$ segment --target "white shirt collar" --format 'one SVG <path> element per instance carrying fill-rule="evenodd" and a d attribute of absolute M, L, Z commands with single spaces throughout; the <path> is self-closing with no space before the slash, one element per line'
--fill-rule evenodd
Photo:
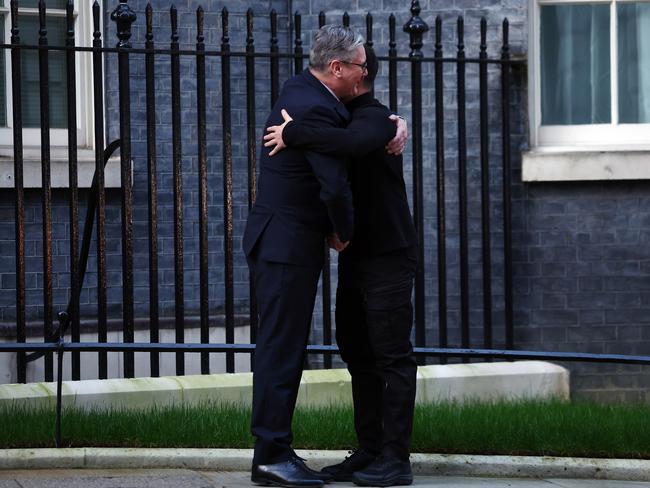
<path fill-rule="evenodd" d="M 340 100 L 338 96 L 336 95 L 332 89 L 320 80 L 319 80 L 328 91 L 340 102 Z"/>

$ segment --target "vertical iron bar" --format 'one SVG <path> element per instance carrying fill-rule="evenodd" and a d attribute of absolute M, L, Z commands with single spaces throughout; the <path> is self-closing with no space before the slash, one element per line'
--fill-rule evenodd
<path fill-rule="evenodd" d="M 107 310 L 105 232 L 105 194 L 104 161 L 104 129 L 103 116 L 104 112 L 103 95 L 103 58 L 101 50 L 102 46 L 100 23 L 100 4 L 95 0 L 93 4 L 93 48 L 94 122 L 95 154 L 95 173 L 97 180 L 97 261 L 98 342 L 107 342 Z M 98 352 L 98 370 L 99 379 L 107 379 L 107 352 Z"/>
<path fill-rule="evenodd" d="M 492 302 L 491 279 L 490 210 L 489 165 L 488 105 L 487 66 L 487 48 L 486 39 L 487 23 L 484 16 L 480 23 L 480 31 L 481 39 L 479 55 L 480 115 L 480 150 L 481 172 L 482 198 L 482 250 L 483 272 L 483 293 L 484 321 L 483 325 L 484 335 L 484 348 L 490 349 L 492 342 Z"/>
<path fill-rule="evenodd" d="M 200 5 L 196 11 L 197 29 L 196 43 L 197 109 L 198 149 L 198 166 L 199 174 L 198 178 L 199 194 L 199 242 L 200 264 L 200 338 L 202 343 L 209 343 L 209 314 L 208 231 L 207 227 L 208 223 L 207 158 L 206 113 L 206 83 L 204 29 L 204 10 Z M 209 374 L 209 353 L 201 352 L 201 374 Z"/>
<path fill-rule="evenodd" d="M 373 42 L 373 18 L 371 13 L 367 13 L 366 18 L 366 45 L 372 48 L 374 43 Z M 372 96 L 374 96 L 374 83 L 371 89 Z"/>
<path fill-rule="evenodd" d="M 457 56 L 457 99 L 458 121 L 458 166 L 459 210 L 460 270 L 460 300 L 461 332 L 463 343 L 462 347 L 469 347 L 469 274 L 468 251 L 467 192 L 467 161 L 466 128 L 465 65 L 464 36 L 464 22 L 462 17 L 458 17 L 457 26 L 458 51 Z"/>
<path fill-rule="evenodd" d="M 79 296 L 80 288 L 78 254 L 78 245 L 79 233 L 78 222 L 79 218 L 78 203 L 77 135 L 76 104 L 76 77 L 75 54 L 74 48 L 75 44 L 74 17 L 74 0 L 68 0 L 66 7 L 67 30 L 66 45 L 69 49 L 66 53 L 67 81 L 68 115 L 67 121 L 68 131 L 69 177 L 70 257 L 71 291 L 71 299 L 70 303 L 71 337 L 72 342 L 80 342 L 80 314 Z M 71 359 L 72 380 L 80 380 L 80 352 L 72 352 Z"/>
<path fill-rule="evenodd" d="M 322 276 L 322 291 L 323 313 L 323 345 L 332 345 L 332 321 L 331 310 L 332 306 L 331 299 L 331 283 L 330 254 L 329 245 L 325 242 L 324 249 L 324 262 Z M 330 354 L 324 354 L 323 359 L 325 368 L 332 368 L 332 359 Z"/>
<path fill-rule="evenodd" d="M 271 109 L 274 105 L 279 95 L 279 59 L 278 54 L 279 50 L 277 32 L 277 12 L 272 8 L 270 15 L 270 28 L 271 32 L 270 45 L 270 51 L 271 55 L 270 62 L 271 96 Z"/>
<path fill-rule="evenodd" d="M 372 15 L 369 11 L 366 16 L 366 43 L 369 47 L 373 47 L 373 19 Z"/>
<path fill-rule="evenodd" d="M 232 147 L 231 110 L 231 89 L 230 48 L 228 29 L 228 10 L 224 7 L 222 11 L 222 40 L 221 49 L 223 53 L 222 62 L 222 113 L 223 135 L 223 201 L 224 223 L 225 295 L 226 330 L 226 343 L 234 344 L 234 304 L 233 285 L 234 281 L 233 268 L 233 200 Z M 234 352 L 226 352 L 226 372 L 234 372 Z"/>
<path fill-rule="evenodd" d="M 397 63 L 396 59 L 397 55 L 396 42 L 396 17 L 391 13 L 389 17 L 389 47 L 388 51 L 389 61 L 389 104 L 391 112 L 397 112 Z"/>
<path fill-rule="evenodd" d="M 417 231 L 418 257 L 418 264 L 415 277 L 415 338 L 417 346 L 422 347 L 426 345 L 425 316 L 424 264 L 423 177 L 422 124 L 422 59 L 423 34 L 428 30 L 428 26 L 419 16 L 420 10 L 419 1 L 413 1 L 411 7 L 412 18 L 404 25 L 404 31 L 408 33 L 410 37 L 411 86 L 412 100 L 413 144 L 412 164 L 413 178 L 413 205 L 414 219 Z"/>
<path fill-rule="evenodd" d="M 43 266 L 44 282 L 43 286 L 44 326 L 44 342 L 51 341 L 53 330 L 52 265 L 52 258 L 51 187 L 50 147 L 49 80 L 49 57 L 46 22 L 46 6 L 44 0 L 39 0 L 38 8 L 39 16 L 39 75 L 41 144 L 42 190 L 43 260 Z M 49 351 L 45 356 L 45 381 L 53 381 L 53 354 Z"/>
<path fill-rule="evenodd" d="M 332 320 L 331 309 L 332 305 L 331 300 L 331 267 L 329 245 L 325 242 L 324 249 L 324 262 L 322 272 L 322 294 L 323 328 L 323 345 L 332 345 Z M 332 356 L 326 353 L 323 357 L 324 368 L 332 368 Z M 325 13 L 321 11 L 318 18 L 319 28 L 326 24 L 326 18 Z"/>
<path fill-rule="evenodd" d="M 156 158 L 156 128 L 155 89 L 155 57 L 153 52 L 146 52 L 145 57 L 146 85 L 147 149 L 148 195 L 148 224 L 149 258 L 149 311 L 150 343 L 159 343 L 159 303 L 158 272 L 157 212 L 157 181 Z M 146 22 L 145 49 L 154 51 L 153 23 L 153 10 L 150 2 L 145 9 Z M 160 373 L 160 355 L 156 352 L 150 352 L 150 368 L 152 377 L 158 377 Z"/>
<path fill-rule="evenodd" d="M 68 316 L 67 312 L 62 312 L 58 314 L 59 324 L 59 336 L 57 340 L 57 376 L 56 399 L 55 438 L 55 446 L 59 448 L 63 447 L 62 442 L 62 391 L 63 369 L 63 337 L 65 326 L 64 324 L 68 321 Z"/>
<path fill-rule="evenodd" d="M 133 262 L 133 207 L 131 169 L 130 79 L 129 56 L 131 29 L 131 25 L 136 19 L 136 15 L 125 0 L 121 0 L 111 15 L 111 19 L 117 24 L 118 72 L 119 81 L 120 133 L 121 145 L 120 149 L 121 173 L 122 258 L 123 342 L 128 343 L 134 342 L 134 303 Z M 123 354 L 124 366 L 124 376 L 131 379 L 134 375 L 134 353 L 130 351 Z"/>
<path fill-rule="evenodd" d="M 63 363 L 63 351 L 61 347 L 63 339 L 61 338 L 59 342 L 59 347 L 57 350 L 57 387 L 55 429 L 55 448 L 62 448 L 62 389 Z M 61 328 L 61 332 L 63 332 L 63 328 Z"/>
<path fill-rule="evenodd" d="M 505 325 L 506 349 L 513 349 L 514 345 L 513 324 L 512 244 L 511 180 L 510 141 L 510 66 L 508 62 L 510 58 L 509 47 L 509 25 L 507 17 L 503 22 L 503 43 L 501 57 L 503 62 L 501 66 L 501 94 L 502 118 L 503 184 L 504 226 L 504 263 Z"/>
<path fill-rule="evenodd" d="M 256 171 L 256 146 L 257 142 L 255 130 L 256 125 L 255 82 L 255 52 L 253 32 L 253 11 L 249 8 L 247 12 L 246 67 L 246 96 L 247 118 L 248 192 L 248 210 L 250 211 L 256 199 L 256 190 L 257 186 Z M 249 274 L 250 331 L 250 341 L 253 345 L 256 342 L 258 323 L 258 310 L 253 276 Z M 254 353 L 251 351 L 251 368 L 252 370 L 254 359 Z"/>
<path fill-rule="evenodd" d="M 26 342 L 25 291 L 25 246 L 24 209 L 23 164 L 22 110 L 21 87 L 21 55 L 18 22 L 18 0 L 11 0 L 10 6 L 11 10 L 11 54 L 12 78 L 13 132 L 14 174 L 15 196 L 15 213 L 16 299 L 17 342 Z M 17 382 L 26 384 L 26 354 L 20 351 L 17 355 Z"/>
<path fill-rule="evenodd" d="M 349 15 L 347 11 L 345 11 L 342 17 L 342 22 L 345 27 L 349 27 L 350 25 L 350 19 Z"/>
<path fill-rule="evenodd" d="M 438 314 L 439 338 L 441 343 L 447 342 L 447 321 L 446 242 L 445 201 L 445 172 L 444 149 L 444 122 L 443 79 L 442 22 L 441 17 L 437 16 L 435 20 L 435 100 L 436 122 L 436 164 L 437 186 L 437 242 L 438 250 L 437 254 L 438 272 Z"/>
<path fill-rule="evenodd" d="M 294 15 L 295 35 L 294 60 L 294 74 L 300 73 L 303 69 L 303 52 L 301 34 L 301 14 L 296 11 Z"/>
<path fill-rule="evenodd" d="M 175 285 L 175 337 L 176 343 L 184 343 L 184 286 L 183 239 L 183 205 L 182 172 L 181 119 L 180 66 L 178 22 L 178 15 L 176 7 L 172 6 L 170 10 L 171 30 L 171 78 L 172 112 L 172 127 L 174 203 L 174 241 Z M 176 375 L 184 375 L 185 365 L 183 352 L 176 352 Z"/>

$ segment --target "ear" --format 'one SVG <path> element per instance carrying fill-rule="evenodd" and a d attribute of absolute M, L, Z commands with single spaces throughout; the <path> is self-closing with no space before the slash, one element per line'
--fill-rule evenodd
<path fill-rule="evenodd" d="M 338 78 L 342 77 L 342 63 L 338 60 L 332 60 L 329 65 L 332 75 Z"/>

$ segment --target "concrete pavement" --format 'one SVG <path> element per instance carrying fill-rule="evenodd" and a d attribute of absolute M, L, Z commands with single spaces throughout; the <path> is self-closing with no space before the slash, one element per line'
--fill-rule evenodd
<path fill-rule="evenodd" d="M 190 469 L 199 472 L 245 472 L 250 469 L 253 453 L 251 449 L 127 448 L 69 448 L 53 449 L 0 449 L 0 472 L 8 470 L 87 469 L 120 469 L 124 470 L 161 469 Z M 449 455 L 414 453 L 410 456 L 414 473 L 419 476 L 551 479 L 622 480 L 638 482 L 650 482 L 650 460 L 573 458 L 522 456 Z M 347 451 L 321 451 L 297 450 L 298 455 L 307 460 L 309 465 L 316 469 L 339 462 L 347 455 Z"/>
<path fill-rule="evenodd" d="M 8 470 L 0 471 L 0 488 L 217 488 L 254 486 L 250 481 L 248 472 L 203 471 L 186 469 L 110 469 L 106 470 L 86 469 L 69 469 L 67 470 Z M 526 479 L 442 476 L 416 476 L 414 486 L 438 488 L 624 488 L 650 488 L 650 482 L 643 482 L 585 479 L 579 480 L 550 478 L 546 479 Z M 355 486 L 348 483 L 334 483 L 327 486 L 334 488 L 341 488 Z"/>

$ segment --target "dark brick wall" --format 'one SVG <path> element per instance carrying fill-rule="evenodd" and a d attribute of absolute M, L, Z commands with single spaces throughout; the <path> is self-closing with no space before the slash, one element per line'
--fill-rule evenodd
<path fill-rule="evenodd" d="M 517 237 L 518 254 L 515 265 L 517 318 L 516 341 L 519 348 L 618 354 L 647 355 L 650 351 L 650 336 L 647 331 L 650 318 L 650 219 L 648 211 L 650 185 L 646 182 L 586 182 L 582 183 L 539 183 L 526 186 L 524 227 Z M 618 399 L 647 400 L 648 370 L 644 367 L 581 364 L 572 366 L 574 387 L 582 394 L 604 400 Z"/>
<path fill-rule="evenodd" d="M 527 102 L 525 69 L 514 71 L 510 106 L 513 165 L 513 247 L 515 283 L 515 345 L 521 349 L 648 354 L 650 348 L 645 327 L 650 320 L 650 256 L 646 246 L 650 229 L 649 186 L 646 182 L 559 183 L 521 184 L 520 152 L 527 149 Z M 465 50 L 470 59 L 478 56 L 480 17 L 488 19 L 488 52 L 491 58 L 500 55 L 502 19 L 509 17 L 512 55 L 525 55 L 527 40 L 527 2 L 520 0 L 457 0 L 453 2 L 421 1 L 422 17 L 432 29 L 424 37 L 424 56 L 433 56 L 435 15 L 442 16 L 445 57 L 456 54 L 456 18 L 465 16 Z M 160 55 L 156 63 L 159 220 L 160 305 L 162 314 L 173 317 L 174 300 L 170 74 L 169 58 Z M 224 313 L 223 244 L 221 88 L 219 59 L 213 58 L 207 61 L 210 302 L 212 316 Z M 187 57 L 182 61 L 184 245 L 186 315 L 198 314 L 198 198 L 194 61 Z M 146 143 L 143 55 L 133 55 L 131 66 L 133 147 L 136 313 L 140 318 L 148 315 L 148 279 Z M 444 65 L 445 161 L 449 345 L 459 347 L 459 260 L 457 116 L 454 64 Z M 437 346 L 438 334 L 435 106 L 432 63 L 423 66 L 424 219 L 427 344 Z M 470 309 L 472 346 L 483 346 L 478 70 L 476 65 L 467 65 L 468 170 L 471 292 Z M 370 10 L 374 17 L 374 44 L 379 56 L 388 53 L 388 16 L 394 11 L 397 21 L 398 53 L 408 55 L 408 37 L 401 28 L 409 18 L 408 2 L 293 0 L 292 9 L 302 12 L 303 44 L 307 53 L 319 11 L 326 10 L 328 22 L 338 22 L 345 9 L 350 13 L 351 24 L 365 32 L 365 15 Z M 494 346 L 503 347 L 503 266 L 500 90 L 498 66 L 489 66 L 489 116 Z M 244 60 L 232 59 L 235 264 L 235 301 L 237 313 L 248 313 L 248 273 L 240 247 L 246 216 L 246 124 Z M 279 42 L 282 52 L 292 48 L 287 15 L 289 1 L 248 2 L 239 0 L 205 2 L 207 49 L 219 49 L 221 38 L 220 12 L 225 3 L 231 13 L 230 36 L 233 51 L 242 51 L 245 39 L 245 9 L 252 5 L 255 15 L 255 46 L 260 52 L 269 49 L 269 10 L 274 7 L 279 15 Z M 603 400 L 622 399 L 644 400 L 648 376 L 641 367 L 571 365 L 573 391 Z M 13 195 L 6 190 L 0 192 L 0 310 L 2 322 L 11 323 L 15 318 L 14 295 Z M 42 315 L 42 285 L 39 192 L 27 192 L 27 258 L 28 318 L 35 321 Z M 107 239 L 110 316 L 119 318 L 121 311 L 121 262 L 119 191 L 108 191 Z M 65 191 L 57 190 L 54 203 L 55 307 L 57 311 L 67 303 L 68 227 Z M 119 137 L 116 58 L 109 56 L 106 65 L 106 117 L 109 140 Z M 270 104 L 268 61 L 260 59 L 256 68 L 256 126 L 259 139 Z M 194 14 L 198 1 L 178 3 L 181 47 L 193 48 L 195 40 Z M 167 46 L 170 37 L 168 3 L 156 0 L 154 22 L 156 46 Z M 92 256 L 82 298 L 84 317 L 91 319 L 96 311 L 96 262 Z M 398 110 L 409 119 L 411 112 L 411 83 L 408 63 L 402 63 L 399 72 Z M 144 44 L 144 0 L 129 2 L 138 15 L 132 38 L 135 47 Z M 387 66 L 382 65 L 376 85 L 376 97 L 388 103 Z M 114 4 L 105 4 L 106 43 L 112 45 L 116 42 L 113 23 L 107 18 Z M 315 311 L 313 341 L 321 339 L 322 305 L 318 302 Z M 405 174 L 410 193 L 412 178 L 410 147 L 405 155 Z M 292 68 L 288 60 L 281 61 L 281 80 L 286 79 Z M 333 254 L 333 287 L 336 282 L 336 258 Z"/>

